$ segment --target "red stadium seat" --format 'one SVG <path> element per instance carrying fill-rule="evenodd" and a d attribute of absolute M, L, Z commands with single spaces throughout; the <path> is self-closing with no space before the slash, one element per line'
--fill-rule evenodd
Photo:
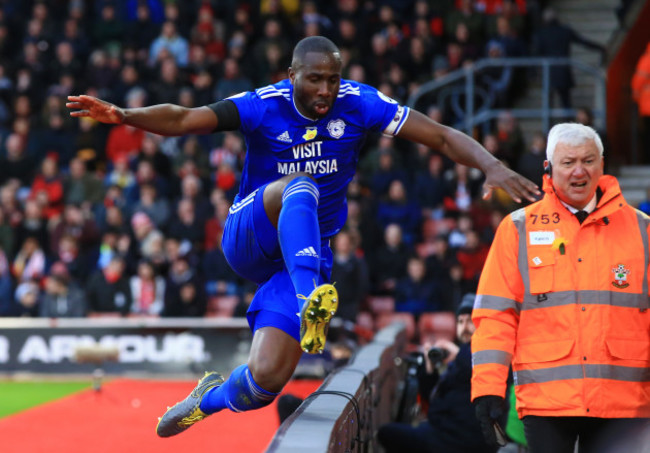
<path fill-rule="evenodd" d="M 402 322 L 406 327 L 407 338 L 409 342 L 413 341 L 416 331 L 415 320 L 413 314 L 405 312 L 396 312 L 392 313 L 383 313 L 378 316 L 375 323 L 376 330 L 379 330 L 395 322 Z"/>
<path fill-rule="evenodd" d="M 361 344 L 363 344 L 368 341 L 372 340 L 375 332 L 375 328 L 373 316 L 370 312 L 364 311 L 360 311 L 357 315 L 356 319 L 355 332 L 359 338 Z"/>
<path fill-rule="evenodd" d="M 206 316 L 211 317 L 232 317 L 235 309 L 239 301 L 239 296 L 227 296 L 217 296 L 209 298 Z"/>
<path fill-rule="evenodd" d="M 455 339 L 456 333 L 456 315 L 452 312 L 434 312 L 432 313 L 423 313 L 420 317 L 418 323 L 418 330 L 421 344 L 428 342 L 433 343 L 438 339 L 446 339 L 452 341 Z"/>
<path fill-rule="evenodd" d="M 374 320 L 372 314 L 366 311 L 360 311 L 356 317 L 356 324 L 360 327 L 374 332 Z"/>
<path fill-rule="evenodd" d="M 368 299 L 368 306 L 370 310 L 375 317 L 381 314 L 388 313 L 393 313 L 395 309 L 395 301 L 393 297 L 389 296 L 370 296 Z"/>

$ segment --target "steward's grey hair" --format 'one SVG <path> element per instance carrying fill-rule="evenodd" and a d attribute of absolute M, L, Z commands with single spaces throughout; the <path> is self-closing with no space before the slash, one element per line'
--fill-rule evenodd
<path fill-rule="evenodd" d="M 571 146 L 576 146 L 581 145 L 590 140 L 594 141 L 602 158 L 604 149 L 601 138 L 595 130 L 588 126 L 577 123 L 561 123 L 552 127 L 548 135 L 546 154 L 547 160 L 553 164 L 552 160 L 557 144 L 562 143 Z"/>

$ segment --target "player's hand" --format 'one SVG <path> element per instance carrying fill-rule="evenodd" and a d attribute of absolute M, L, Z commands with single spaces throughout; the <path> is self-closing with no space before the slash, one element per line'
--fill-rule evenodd
<path fill-rule="evenodd" d="M 68 96 L 68 101 L 65 106 L 71 109 L 76 109 L 70 112 L 70 116 L 77 117 L 90 117 L 102 123 L 119 124 L 123 122 L 124 118 L 124 112 L 118 107 L 110 103 L 91 96 L 83 95 L 77 96 Z"/>
<path fill-rule="evenodd" d="M 493 190 L 498 187 L 506 191 L 512 199 L 520 204 L 524 198 L 532 202 L 537 201 L 541 193 L 537 185 L 507 167 L 500 162 L 498 162 L 486 171 L 486 180 L 483 187 L 483 200 L 490 200 Z"/>

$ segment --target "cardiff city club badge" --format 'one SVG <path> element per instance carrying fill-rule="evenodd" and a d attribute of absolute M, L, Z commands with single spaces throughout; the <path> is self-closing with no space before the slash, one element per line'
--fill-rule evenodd
<path fill-rule="evenodd" d="M 611 284 L 617 288 L 622 289 L 626 288 L 631 285 L 627 281 L 628 274 L 630 273 L 630 270 L 626 268 L 624 264 L 618 264 L 616 268 L 612 268 L 612 272 L 614 273 L 614 280 Z"/>
<path fill-rule="evenodd" d="M 312 140 L 317 136 L 318 130 L 317 132 L 317 127 L 308 127 L 307 126 L 305 134 L 301 137 L 306 140 L 308 140 L 306 141 Z"/>
<path fill-rule="evenodd" d="M 343 136 L 345 128 L 345 122 L 339 119 L 335 119 L 330 121 L 327 126 L 328 131 L 332 137 L 337 139 Z"/>

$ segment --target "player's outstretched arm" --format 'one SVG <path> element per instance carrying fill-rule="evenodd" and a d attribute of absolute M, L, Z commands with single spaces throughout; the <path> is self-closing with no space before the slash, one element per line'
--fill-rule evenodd
<path fill-rule="evenodd" d="M 466 134 L 435 122 L 418 111 L 411 110 L 408 118 L 397 136 L 428 146 L 443 153 L 456 162 L 482 170 L 486 176 L 483 198 L 489 199 L 493 189 L 499 187 L 503 189 L 517 202 L 521 202 L 523 198 L 533 201 L 537 199 L 535 195 L 541 194 L 537 185 L 505 166 L 477 142 Z"/>
<path fill-rule="evenodd" d="M 171 104 L 163 104 L 140 108 L 122 108 L 110 103 L 94 97 L 85 95 L 69 96 L 66 105 L 71 110 L 70 115 L 74 117 L 90 117 L 100 122 L 112 124 L 127 124 L 156 134 L 168 136 L 178 136 L 191 133 L 200 134 L 214 131 L 218 123 L 217 116 L 209 107 L 187 108 Z"/>

